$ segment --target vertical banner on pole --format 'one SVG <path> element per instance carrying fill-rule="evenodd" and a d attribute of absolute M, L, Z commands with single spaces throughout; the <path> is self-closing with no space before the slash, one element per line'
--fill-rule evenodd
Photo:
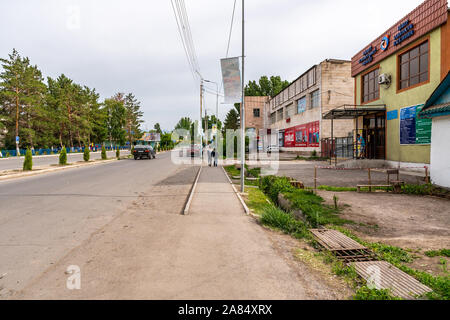
<path fill-rule="evenodd" d="M 231 58 L 221 59 L 221 64 L 223 80 L 225 97 L 224 102 L 226 104 L 231 104 L 240 103 L 242 99 L 241 74 L 239 64 L 239 57 L 235 58 Z"/>

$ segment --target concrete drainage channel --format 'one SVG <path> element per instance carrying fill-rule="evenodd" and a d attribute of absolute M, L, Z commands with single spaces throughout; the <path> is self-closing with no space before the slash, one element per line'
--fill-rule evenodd
<path fill-rule="evenodd" d="M 432 290 L 404 272 L 385 261 L 379 261 L 375 254 L 365 247 L 338 231 L 327 229 L 314 229 L 310 231 L 321 246 L 326 250 L 331 252 L 340 260 L 349 265 L 353 265 L 358 275 L 378 289 L 389 289 L 396 296 L 406 299 L 414 299 L 415 297 L 424 295 Z"/>

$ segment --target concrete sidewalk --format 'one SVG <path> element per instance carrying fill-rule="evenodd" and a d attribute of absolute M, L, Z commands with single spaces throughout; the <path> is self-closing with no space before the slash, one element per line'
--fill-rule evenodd
<path fill-rule="evenodd" d="M 201 299 L 311 299 L 311 287 L 321 286 L 317 283 L 305 281 L 308 275 L 300 275 L 288 265 L 281 255 L 277 252 L 272 242 L 262 227 L 258 225 L 254 219 L 246 215 L 243 208 L 221 168 L 204 167 L 202 171 L 192 204 L 188 222 L 191 227 L 186 230 L 185 239 L 189 239 L 189 246 L 185 248 L 191 257 L 185 264 L 185 274 L 182 278 L 194 280 L 196 288 L 178 297 Z M 326 290 L 320 292 L 325 294 L 321 297 L 327 297 Z M 309 284 L 305 289 L 305 282 Z"/>

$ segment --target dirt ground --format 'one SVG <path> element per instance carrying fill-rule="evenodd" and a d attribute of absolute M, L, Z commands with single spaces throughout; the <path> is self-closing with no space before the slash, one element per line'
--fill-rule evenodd
<path fill-rule="evenodd" d="M 437 274 L 445 274 L 445 268 L 441 263 L 441 257 L 430 258 L 424 255 L 425 251 L 450 248 L 450 200 L 427 196 L 402 195 L 382 192 L 368 193 L 342 192 L 342 193 L 319 191 L 319 193 L 329 204 L 333 204 L 333 196 L 336 195 L 339 199 L 339 205 L 343 207 L 342 218 L 356 222 L 356 224 L 347 226 L 363 239 L 374 242 L 379 242 L 407 249 L 411 249 L 418 258 L 413 262 L 412 267 Z M 449 263 L 449 258 L 443 258 Z"/>

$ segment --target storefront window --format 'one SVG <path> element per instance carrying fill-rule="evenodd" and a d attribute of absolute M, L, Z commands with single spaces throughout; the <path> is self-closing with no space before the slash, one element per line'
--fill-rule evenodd
<path fill-rule="evenodd" d="M 426 42 L 399 56 L 400 69 L 399 72 L 399 89 L 405 89 L 427 81 L 428 81 L 429 77 L 429 44 L 427 40 Z"/>
<path fill-rule="evenodd" d="M 379 69 L 377 69 L 370 72 L 363 76 L 363 85 L 362 83 L 363 91 L 363 103 L 366 103 L 375 100 L 379 99 L 379 85 L 378 83 Z"/>

